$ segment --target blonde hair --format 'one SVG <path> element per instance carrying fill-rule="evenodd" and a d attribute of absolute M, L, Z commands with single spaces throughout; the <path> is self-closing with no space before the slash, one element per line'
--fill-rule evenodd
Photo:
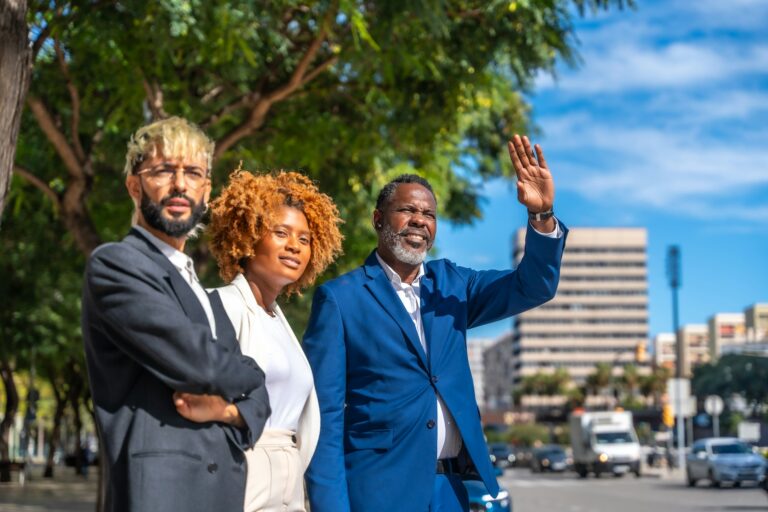
<path fill-rule="evenodd" d="M 318 275 L 330 265 L 342 251 L 343 236 L 338 228 L 342 221 L 337 208 L 330 197 L 320 192 L 315 183 L 305 176 L 294 171 L 281 171 L 271 174 L 255 174 L 239 169 L 230 175 L 229 182 L 218 197 L 211 202 L 211 219 L 207 231 L 210 238 L 210 249 L 217 261 L 222 279 L 230 283 L 238 273 L 244 273 L 247 260 L 253 255 L 253 249 L 272 227 L 279 210 L 283 206 L 294 207 L 303 212 L 309 225 L 311 254 L 309 263 L 303 274 L 297 281 L 286 286 L 284 292 L 288 297 L 313 284 Z"/>
<path fill-rule="evenodd" d="M 165 157 L 179 159 L 195 158 L 206 162 L 208 171 L 211 168 L 214 148 L 214 143 L 199 127 L 183 118 L 173 116 L 169 118 L 153 122 L 138 129 L 131 137 L 128 143 L 124 171 L 126 176 L 134 174 L 142 162 L 155 156 L 161 151 Z"/>

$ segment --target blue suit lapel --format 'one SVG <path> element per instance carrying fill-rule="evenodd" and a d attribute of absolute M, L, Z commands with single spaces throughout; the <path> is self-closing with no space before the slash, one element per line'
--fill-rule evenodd
<path fill-rule="evenodd" d="M 438 360 L 436 356 L 441 348 L 441 344 L 433 335 L 433 329 L 434 313 L 432 295 L 434 291 L 434 282 L 431 276 L 427 273 L 420 279 L 420 306 L 421 318 L 424 331 L 425 339 L 429 354 L 429 368 L 431 373 L 434 369 L 432 366 L 433 361 Z"/>
<path fill-rule="evenodd" d="M 394 319 L 417 354 L 425 370 L 428 368 L 427 357 L 421 345 L 414 323 L 394 290 L 383 269 L 379 264 L 374 252 L 367 259 L 364 265 L 365 272 L 369 279 L 364 285 L 389 315 Z"/>

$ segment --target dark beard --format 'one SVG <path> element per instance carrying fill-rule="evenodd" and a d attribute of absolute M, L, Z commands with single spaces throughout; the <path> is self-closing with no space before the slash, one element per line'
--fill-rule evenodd
<path fill-rule="evenodd" d="M 142 186 L 142 196 L 140 204 L 140 210 L 144 219 L 149 226 L 173 238 L 180 238 L 190 233 L 193 229 L 200 221 L 205 213 L 206 209 L 204 202 L 197 204 L 190 198 L 180 192 L 176 192 L 168 195 L 161 199 L 160 203 L 156 203 L 149 198 Z M 191 209 L 191 213 L 188 219 L 184 220 L 166 219 L 162 214 L 162 210 L 169 200 L 175 198 L 183 198 L 189 202 Z"/>

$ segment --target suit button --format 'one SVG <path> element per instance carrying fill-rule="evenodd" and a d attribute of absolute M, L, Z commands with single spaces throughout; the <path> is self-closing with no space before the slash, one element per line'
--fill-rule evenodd
<path fill-rule="evenodd" d="M 433 384 L 438 382 L 439 379 L 438 376 L 434 375 L 430 377 L 432 378 L 430 379 Z"/>
<path fill-rule="evenodd" d="M 214 473 L 218 470 L 218 466 L 216 463 L 212 463 L 207 466 L 208 473 Z"/>
<path fill-rule="evenodd" d="M 428 429 L 430 429 L 434 428 L 435 424 L 435 421 L 430 419 L 427 423 L 426 425 Z"/>

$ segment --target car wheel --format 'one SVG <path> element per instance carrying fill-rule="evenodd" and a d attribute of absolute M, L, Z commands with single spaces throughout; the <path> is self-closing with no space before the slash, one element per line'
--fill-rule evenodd
<path fill-rule="evenodd" d="M 733 486 L 734 488 L 738 488 L 741 487 L 741 481 L 737 481 L 739 480 L 733 482 Z"/>
<path fill-rule="evenodd" d="M 577 473 L 580 478 L 586 478 L 588 474 L 588 472 L 585 466 L 579 465 L 575 468 Z"/>
<path fill-rule="evenodd" d="M 708 474 L 708 477 L 710 481 L 710 486 L 713 487 L 717 488 L 721 487 L 721 482 L 715 478 L 715 477 L 711 469 Z"/>
<path fill-rule="evenodd" d="M 690 471 L 687 470 L 686 473 L 687 479 L 687 483 L 688 487 L 695 487 L 696 483 L 696 479 L 692 478 L 691 474 L 690 476 Z"/>

